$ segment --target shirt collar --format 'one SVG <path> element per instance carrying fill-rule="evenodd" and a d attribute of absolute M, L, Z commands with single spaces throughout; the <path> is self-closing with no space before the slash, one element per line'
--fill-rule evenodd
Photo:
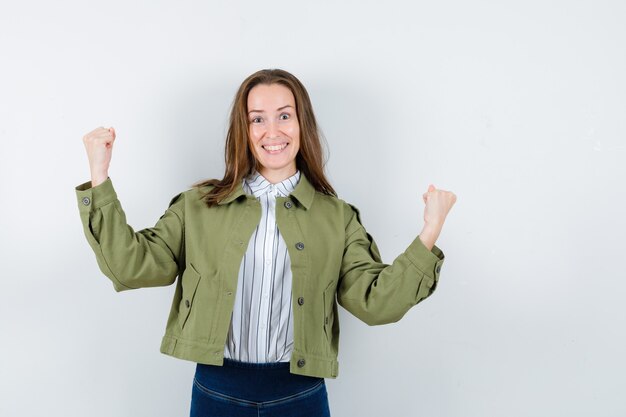
<path fill-rule="evenodd" d="M 295 188 L 299 181 L 300 177 L 300 171 L 296 169 L 296 173 L 290 177 L 276 184 L 271 184 L 266 178 L 256 171 L 252 174 L 243 180 L 244 185 L 244 189 L 248 194 L 252 194 L 257 198 L 274 190 L 276 190 L 277 194 L 284 197 L 288 196 Z"/>
<path fill-rule="evenodd" d="M 314 196 L 316 191 L 312 184 L 308 180 L 305 174 L 304 174 L 300 171 L 300 178 L 291 195 L 295 199 L 305 207 L 303 208 L 309 209 L 312 204 Z M 228 204 L 246 194 L 243 188 L 243 181 L 241 181 L 230 194 L 218 203 L 218 205 Z"/>

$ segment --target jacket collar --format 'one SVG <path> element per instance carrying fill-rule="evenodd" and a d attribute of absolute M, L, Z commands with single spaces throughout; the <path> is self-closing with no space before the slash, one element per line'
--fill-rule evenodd
<path fill-rule="evenodd" d="M 276 187 L 271 187 L 272 184 L 264 177 L 260 173 L 255 171 L 253 174 L 248 177 L 244 178 L 244 190 L 258 198 L 263 195 L 270 192 L 271 188 L 275 188 L 278 196 L 286 197 L 293 191 L 299 180 L 301 174 L 298 169 L 295 174 L 288 178 L 274 185 Z"/>
<path fill-rule="evenodd" d="M 290 195 L 296 199 L 300 203 L 308 210 L 312 204 L 315 193 L 315 189 L 308 180 L 304 172 L 300 171 L 300 180 Z M 219 202 L 218 205 L 228 204 L 242 196 L 245 196 L 246 194 L 243 188 L 243 181 L 236 186 L 232 193 Z"/>

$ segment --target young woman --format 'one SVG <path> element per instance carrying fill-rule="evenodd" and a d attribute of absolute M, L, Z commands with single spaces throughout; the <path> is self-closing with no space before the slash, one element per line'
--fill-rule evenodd
<path fill-rule="evenodd" d="M 173 197 L 167 209 L 154 226 L 134 232 L 128 223 L 107 171 L 116 134 L 113 128 L 99 127 L 83 137 L 91 170 L 91 180 L 76 187 L 79 209 L 86 238 L 94 252 L 101 271 L 110 278 L 116 291 L 177 283 L 161 349 L 164 354 L 197 362 L 191 401 L 191 416 L 256 416 L 262 410 L 266 416 L 329 416 L 330 412 L 324 378 L 337 378 L 339 330 L 337 303 L 371 326 L 399 321 L 410 308 L 434 292 L 445 255 L 435 244 L 447 215 L 456 200 L 454 193 L 430 187 L 423 195 L 425 205 L 423 230 L 392 264 L 383 263 L 374 239 L 363 228 L 357 207 L 339 199 L 324 174 L 322 150 L 314 113 L 307 91 L 297 78 L 283 69 L 260 70 L 244 80 L 236 94 L 232 108 L 225 152 L 226 169 L 223 178 L 202 181 Z"/>

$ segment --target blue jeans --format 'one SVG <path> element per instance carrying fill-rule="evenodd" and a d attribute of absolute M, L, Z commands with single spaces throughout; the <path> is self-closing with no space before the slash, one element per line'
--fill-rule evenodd
<path fill-rule="evenodd" d="M 193 385 L 190 417 L 197 417 L 291 417 L 330 417 L 330 412 L 325 382 L 323 378 L 305 376 L 290 373 L 289 362 L 261 363 L 247 363 L 225 358 L 223 366 L 197 364 Z"/>

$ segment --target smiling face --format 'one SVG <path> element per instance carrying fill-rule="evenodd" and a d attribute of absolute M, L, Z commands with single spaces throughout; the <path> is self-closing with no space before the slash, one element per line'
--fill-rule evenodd
<path fill-rule="evenodd" d="M 259 172 L 272 183 L 280 182 L 296 173 L 296 156 L 299 150 L 300 136 L 300 130 L 296 110 L 295 100 L 291 90 L 283 85 L 274 83 L 275 84 L 258 84 L 250 90 L 247 100 L 249 135 L 250 147 L 260 166 Z"/>

